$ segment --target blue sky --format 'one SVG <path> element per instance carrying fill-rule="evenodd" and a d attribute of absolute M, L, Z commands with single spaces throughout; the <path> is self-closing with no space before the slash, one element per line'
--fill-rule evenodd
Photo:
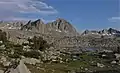
<path fill-rule="evenodd" d="M 102 29 L 111 27 L 115 28 L 120 29 L 120 0 L 19 0 L 0 0 L 0 5 L 5 6 L 3 7 L 0 6 L 0 19 L 3 20 L 30 20 L 28 19 L 34 20 L 38 18 L 42 18 L 45 22 L 53 21 L 54 20 L 57 18 L 63 18 L 67 20 L 73 24 L 73 26 L 79 30 L 92 29 Z M 9 14 L 8 12 L 9 10 Z"/>

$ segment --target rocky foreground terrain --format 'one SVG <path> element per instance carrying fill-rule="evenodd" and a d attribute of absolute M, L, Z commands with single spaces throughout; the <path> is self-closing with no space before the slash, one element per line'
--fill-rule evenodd
<path fill-rule="evenodd" d="M 93 30 L 95 31 L 86 30 L 81 34 L 79 34 L 75 28 L 67 21 L 63 19 L 60 18 L 52 22 L 46 24 L 40 19 L 33 21 L 25 22 L 21 21 L 13 22 L 7 22 L 1 21 L 0 24 L 0 73 L 120 73 L 120 31 L 112 28 L 100 30 L 101 31 Z"/>

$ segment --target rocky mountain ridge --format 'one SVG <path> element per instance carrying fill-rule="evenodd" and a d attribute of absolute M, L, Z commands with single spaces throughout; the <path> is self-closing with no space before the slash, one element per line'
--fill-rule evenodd
<path fill-rule="evenodd" d="M 104 29 L 99 31 L 95 30 L 89 31 L 90 30 L 86 30 L 81 34 L 84 35 L 92 35 L 90 34 L 95 35 L 108 36 L 120 36 L 120 31 L 112 28 L 108 28 L 110 29 Z"/>
<path fill-rule="evenodd" d="M 78 32 L 76 30 L 70 23 L 63 19 L 59 18 L 58 19 L 52 22 L 50 22 L 46 24 L 44 24 L 44 22 L 40 19 L 37 20 L 32 22 L 33 21 L 30 21 L 25 25 L 21 27 L 21 30 L 32 31 L 43 33 L 57 33 L 69 35 L 78 35 Z"/>

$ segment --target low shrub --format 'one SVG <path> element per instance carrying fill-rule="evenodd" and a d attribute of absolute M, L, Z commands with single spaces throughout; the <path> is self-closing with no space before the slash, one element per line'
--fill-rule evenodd
<path fill-rule="evenodd" d="M 13 58 L 20 58 L 20 55 L 17 53 L 13 53 L 15 54 L 9 54 L 8 57 Z"/>
<path fill-rule="evenodd" d="M 24 56 L 27 57 L 31 58 L 35 58 L 39 59 L 40 53 L 36 51 L 30 51 L 28 52 L 24 52 Z"/>
<path fill-rule="evenodd" d="M 33 42 L 34 44 L 31 45 L 30 43 L 29 46 L 30 44 L 32 48 L 36 50 L 44 51 L 45 49 L 50 47 L 51 46 L 47 43 L 48 42 L 41 37 L 36 37 L 35 35 L 32 39 L 28 39 L 29 42 Z"/>

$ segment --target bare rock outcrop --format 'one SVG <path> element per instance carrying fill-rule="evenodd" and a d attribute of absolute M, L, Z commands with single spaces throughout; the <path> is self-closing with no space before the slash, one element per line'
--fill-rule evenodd
<path fill-rule="evenodd" d="M 26 66 L 22 60 L 21 60 L 19 65 L 15 68 L 10 68 L 4 73 L 31 73 Z"/>

